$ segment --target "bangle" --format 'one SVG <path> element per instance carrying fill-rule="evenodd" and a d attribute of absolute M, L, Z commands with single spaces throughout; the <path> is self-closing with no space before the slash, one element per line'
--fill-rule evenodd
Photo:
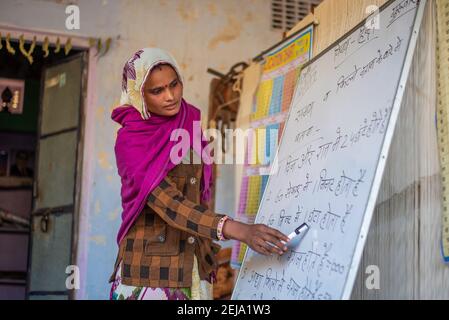
<path fill-rule="evenodd" d="M 222 241 L 225 240 L 230 240 L 226 238 L 225 238 L 223 233 L 223 229 L 224 223 L 231 217 L 224 215 L 219 221 L 217 228 L 217 236 L 218 240 Z"/>

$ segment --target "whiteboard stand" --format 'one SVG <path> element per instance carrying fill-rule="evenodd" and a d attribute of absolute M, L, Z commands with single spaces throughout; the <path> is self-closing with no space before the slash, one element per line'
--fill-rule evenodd
<path fill-rule="evenodd" d="M 421 0 L 417 12 L 412 33 L 400 78 L 391 115 L 385 137 L 380 157 L 376 171 L 366 211 L 365 217 L 361 226 L 360 237 L 355 250 L 354 255 L 342 297 L 343 300 L 349 300 L 351 295 L 353 286 L 357 275 L 358 268 L 360 263 L 376 203 L 378 193 L 380 188 L 387 159 L 402 101 L 409 73 L 413 60 L 414 53 L 416 46 L 427 0 Z"/>

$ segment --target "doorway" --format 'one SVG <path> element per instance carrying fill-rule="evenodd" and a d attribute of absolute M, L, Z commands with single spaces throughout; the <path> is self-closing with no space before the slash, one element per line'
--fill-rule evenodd
<path fill-rule="evenodd" d="M 4 47 L 0 50 L 0 83 L 2 104 L 0 115 L 0 299 L 69 299 L 74 297 L 73 291 L 66 283 L 68 275 L 66 271 L 67 267 L 76 263 L 76 251 L 78 235 L 80 186 L 82 165 L 84 110 L 86 98 L 89 55 L 87 48 L 75 48 L 66 54 L 63 49 L 55 53 L 55 47 L 50 45 L 47 58 L 41 44 L 37 44 L 33 53 L 34 60 L 32 65 L 20 51 L 17 39 L 12 38 L 10 42 L 14 55 Z"/>

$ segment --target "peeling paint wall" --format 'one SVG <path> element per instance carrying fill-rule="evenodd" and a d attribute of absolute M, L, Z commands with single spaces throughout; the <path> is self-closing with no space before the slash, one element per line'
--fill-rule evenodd
<path fill-rule="evenodd" d="M 14 25 L 27 28 L 105 38 L 111 36 L 114 40 L 109 53 L 98 61 L 94 97 L 95 104 L 89 111 L 95 122 L 93 150 L 86 150 L 94 163 L 92 177 L 84 177 L 91 180 L 90 211 L 83 214 L 86 230 L 81 229 L 80 240 L 81 288 L 77 294 L 78 299 L 108 299 L 109 292 L 108 278 L 112 270 L 117 248 L 115 240 L 120 221 L 121 208 L 120 197 L 120 182 L 116 170 L 113 148 L 118 127 L 110 119 L 110 112 L 119 103 L 123 63 L 139 48 L 149 46 L 161 47 L 171 52 L 180 64 L 185 80 L 184 97 L 204 111 L 203 118 L 208 106 L 209 84 L 212 77 L 205 72 L 209 67 L 224 73 L 235 63 L 248 60 L 280 40 L 281 32 L 270 31 L 270 0 L 148 0 L 144 1 L 92 0 L 67 1 L 63 0 L 2 0 L 0 4 L 0 24 Z M 67 4 L 76 4 L 80 6 L 81 29 L 74 32 L 65 29 L 65 8 Z"/>

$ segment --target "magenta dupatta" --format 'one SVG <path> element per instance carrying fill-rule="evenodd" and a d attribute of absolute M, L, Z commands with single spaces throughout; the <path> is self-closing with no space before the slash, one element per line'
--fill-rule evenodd
<path fill-rule="evenodd" d="M 171 132 L 181 127 L 190 133 L 190 146 L 198 155 L 202 155 L 202 150 L 195 149 L 204 149 L 207 143 L 201 139 L 202 135 L 201 130 L 197 130 L 201 136 L 195 138 L 202 143 L 193 143 L 194 134 L 193 121 L 200 121 L 200 110 L 189 104 L 183 98 L 179 113 L 171 117 L 153 115 L 148 119 L 144 120 L 139 112 L 135 107 L 128 105 L 121 106 L 113 110 L 112 119 L 123 126 L 118 131 L 115 147 L 115 151 L 118 173 L 121 177 L 122 218 L 122 222 L 117 237 L 117 243 L 119 244 L 133 224 L 144 207 L 149 195 L 160 183 L 171 169 L 178 165 L 170 160 L 170 152 L 172 147 L 179 142 L 170 140 Z M 207 202 L 210 198 L 210 193 L 212 166 L 206 162 L 203 166 L 203 177 L 201 183 L 202 200 Z"/>

